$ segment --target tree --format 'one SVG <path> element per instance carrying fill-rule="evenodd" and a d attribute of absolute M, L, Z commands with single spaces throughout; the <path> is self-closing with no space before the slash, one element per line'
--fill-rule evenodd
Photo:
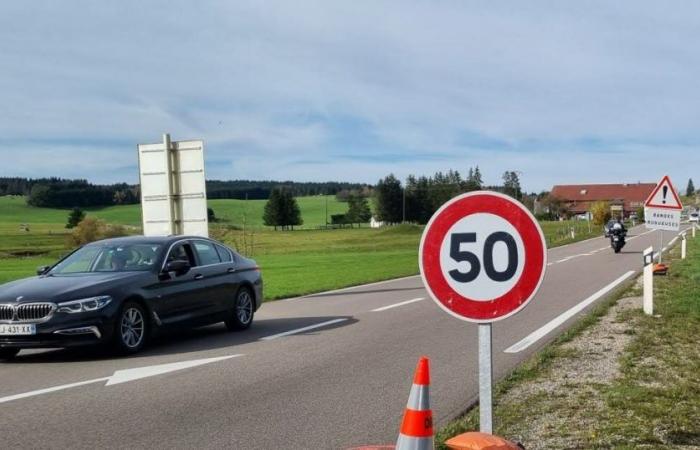
<path fill-rule="evenodd" d="M 388 223 L 398 223 L 402 221 L 403 215 L 403 192 L 401 183 L 392 173 L 378 182 L 375 192 L 376 198 L 376 215 L 378 220 Z"/>
<path fill-rule="evenodd" d="M 263 218 L 265 226 L 273 226 L 276 231 L 278 226 L 285 230 L 290 227 L 292 230 L 294 226 L 303 224 L 299 207 L 290 190 L 282 189 L 273 189 L 265 206 Z"/>
<path fill-rule="evenodd" d="M 303 222 L 298 204 L 295 198 L 290 190 L 283 190 L 281 195 L 282 201 L 282 219 L 280 225 L 284 228 L 291 228 L 293 230 L 294 226 L 302 225 Z"/>
<path fill-rule="evenodd" d="M 611 217 L 611 213 L 610 206 L 608 202 L 601 201 L 597 201 L 592 204 L 590 210 L 592 217 L 593 223 L 596 225 L 603 225 L 609 221 Z"/>
<path fill-rule="evenodd" d="M 516 199 L 520 200 L 522 197 L 522 193 L 519 178 L 517 172 L 513 171 L 505 171 L 502 177 L 503 183 L 504 193 Z"/>
<path fill-rule="evenodd" d="M 70 229 L 75 227 L 85 218 L 85 214 L 83 210 L 77 207 L 74 207 L 69 214 L 67 223 L 65 228 Z"/>
<path fill-rule="evenodd" d="M 70 243 L 76 246 L 83 245 L 87 243 L 102 239 L 128 235 L 124 227 L 120 225 L 113 225 L 107 224 L 103 221 L 94 217 L 86 217 L 74 228 L 69 238 Z"/>
<path fill-rule="evenodd" d="M 265 205 L 263 219 L 265 225 L 269 226 L 273 226 L 276 231 L 278 226 L 280 226 L 282 221 L 281 214 L 282 205 L 281 192 L 279 189 L 273 189 L 268 200 Z"/>
<path fill-rule="evenodd" d="M 695 194 L 695 190 L 694 185 L 692 179 L 689 179 L 688 182 L 686 192 L 686 196 L 692 196 Z"/>
<path fill-rule="evenodd" d="M 368 222 L 371 217 L 371 211 L 367 199 L 358 195 L 350 195 L 348 198 L 348 211 L 346 214 L 346 221 L 350 223 L 356 223 L 360 224 Z"/>
<path fill-rule="evenodd" d="M 212 208 L 208 207 L 207 210 L 208 222 L 212 223 L 217 221 L 214 210 Z"/>

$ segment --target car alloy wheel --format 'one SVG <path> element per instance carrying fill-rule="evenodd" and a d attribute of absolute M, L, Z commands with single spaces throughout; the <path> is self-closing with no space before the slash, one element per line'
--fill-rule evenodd
<path fill-rule="evenodd" d="M 246 288 L 242 288 L 236 296 L 234 311 L 232 313 L 232 317 L 228 320 L 226 322 L 227 327 L 231 330 L 242 330 L 248 328 L 252 322 L 254 314 L 254 300 L 250 290 Z"/>
<path fill-rule="evenodd" d="M 118 347 L 125 353 L 134 353 L 140 350 L 144 346 L 147 336 L 147 323 L 144 309 L 137 302 L 127 302 L 123 307 L 117 326 L 116 335 Z"/>

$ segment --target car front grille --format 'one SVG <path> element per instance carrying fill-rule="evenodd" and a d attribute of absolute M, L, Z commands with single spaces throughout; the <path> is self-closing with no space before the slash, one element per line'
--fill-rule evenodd
<path fill-rule="evenodd" d="M 56 308 L 55 303 L 42 302 L 44 303 L 30 303 L 14 305 L 7 305 L 9 304 L 0 305 L 0 321 L 7 322 L 19 322 L 21 323 L 42 322 L 50 319 Z"/>

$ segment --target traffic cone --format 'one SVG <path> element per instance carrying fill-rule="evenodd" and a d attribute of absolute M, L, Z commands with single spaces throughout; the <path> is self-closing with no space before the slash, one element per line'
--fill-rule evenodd
<path fill-rule="evenodd" d="M 396 446 L 396 450 L 434 450 L 433 418 L 430 407 L 429 394 L 430 375 L 429 374 L 429 362 L 428 358 L 423 356 L 419 359 L 405 412 Z"/>

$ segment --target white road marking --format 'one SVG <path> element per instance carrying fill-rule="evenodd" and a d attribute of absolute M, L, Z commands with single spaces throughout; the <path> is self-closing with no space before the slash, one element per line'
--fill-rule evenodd
<path fill-rule="evenodd" d="M 296 334 L 315 329 L 349 320 L 348 318 L 340 318 L 320 323 L 297 329 L 292 330 L 285 332 L 261 338 L 259 339 L 265 341 L 273 340 L 278 338 Z"/>
<path fill-rule="evenodd" d="M 505 350 L 504 353 L 517 353 L 523 351 L 580 312 L 588 306 L 608 293 L 636 273 L 633 271 L 629 271 L 618 278 L 575 306 L 566 311 L 543 326 L 533 332 L 520 341 Z"/>
<path fill-rule="evenodd" d="M 127 382 L 193 367 L 242 356 L 241 354 L 210 358 L 157 365 L 138 368 L 115 371 L 112 376 L 56 386 L 4 397 L 0 397 L 0 404 L 12 401 L 31 397 L 55 392 L 105 381 L 107 383 L 103 386 L 108 386 Z"/>
<path fill-rule="evenodd" d="M 109 377 L 104 377 L 85 381 L 57 386 L 33 391 L 9 396 L 4 397 L 0 398 L 0 403 L 4 403 L 25 398 L 31 397 L 63 390 L 81 386 L 95 383 L 105 381 L 109 379 Z"/>
<path fill-rule="evenodd" d="M 154 376 L 216 362 L 229 359 L 244 356 L 241 354 L 232 355 L 194 360 L 143 367 L 116 371 L 108 380 L 105 386 L 109 386 L 123 383 Z"/>
<path fill-rule="evenodd" d="M 379 312 L 387 310 L 405 305 L 413 303 L 424 300 L 426 298 L 422 297 L 419 297 L 421 298 L 417 298 L 386 306 L 378 308 L 371 310 L 371 312 Z"/>

